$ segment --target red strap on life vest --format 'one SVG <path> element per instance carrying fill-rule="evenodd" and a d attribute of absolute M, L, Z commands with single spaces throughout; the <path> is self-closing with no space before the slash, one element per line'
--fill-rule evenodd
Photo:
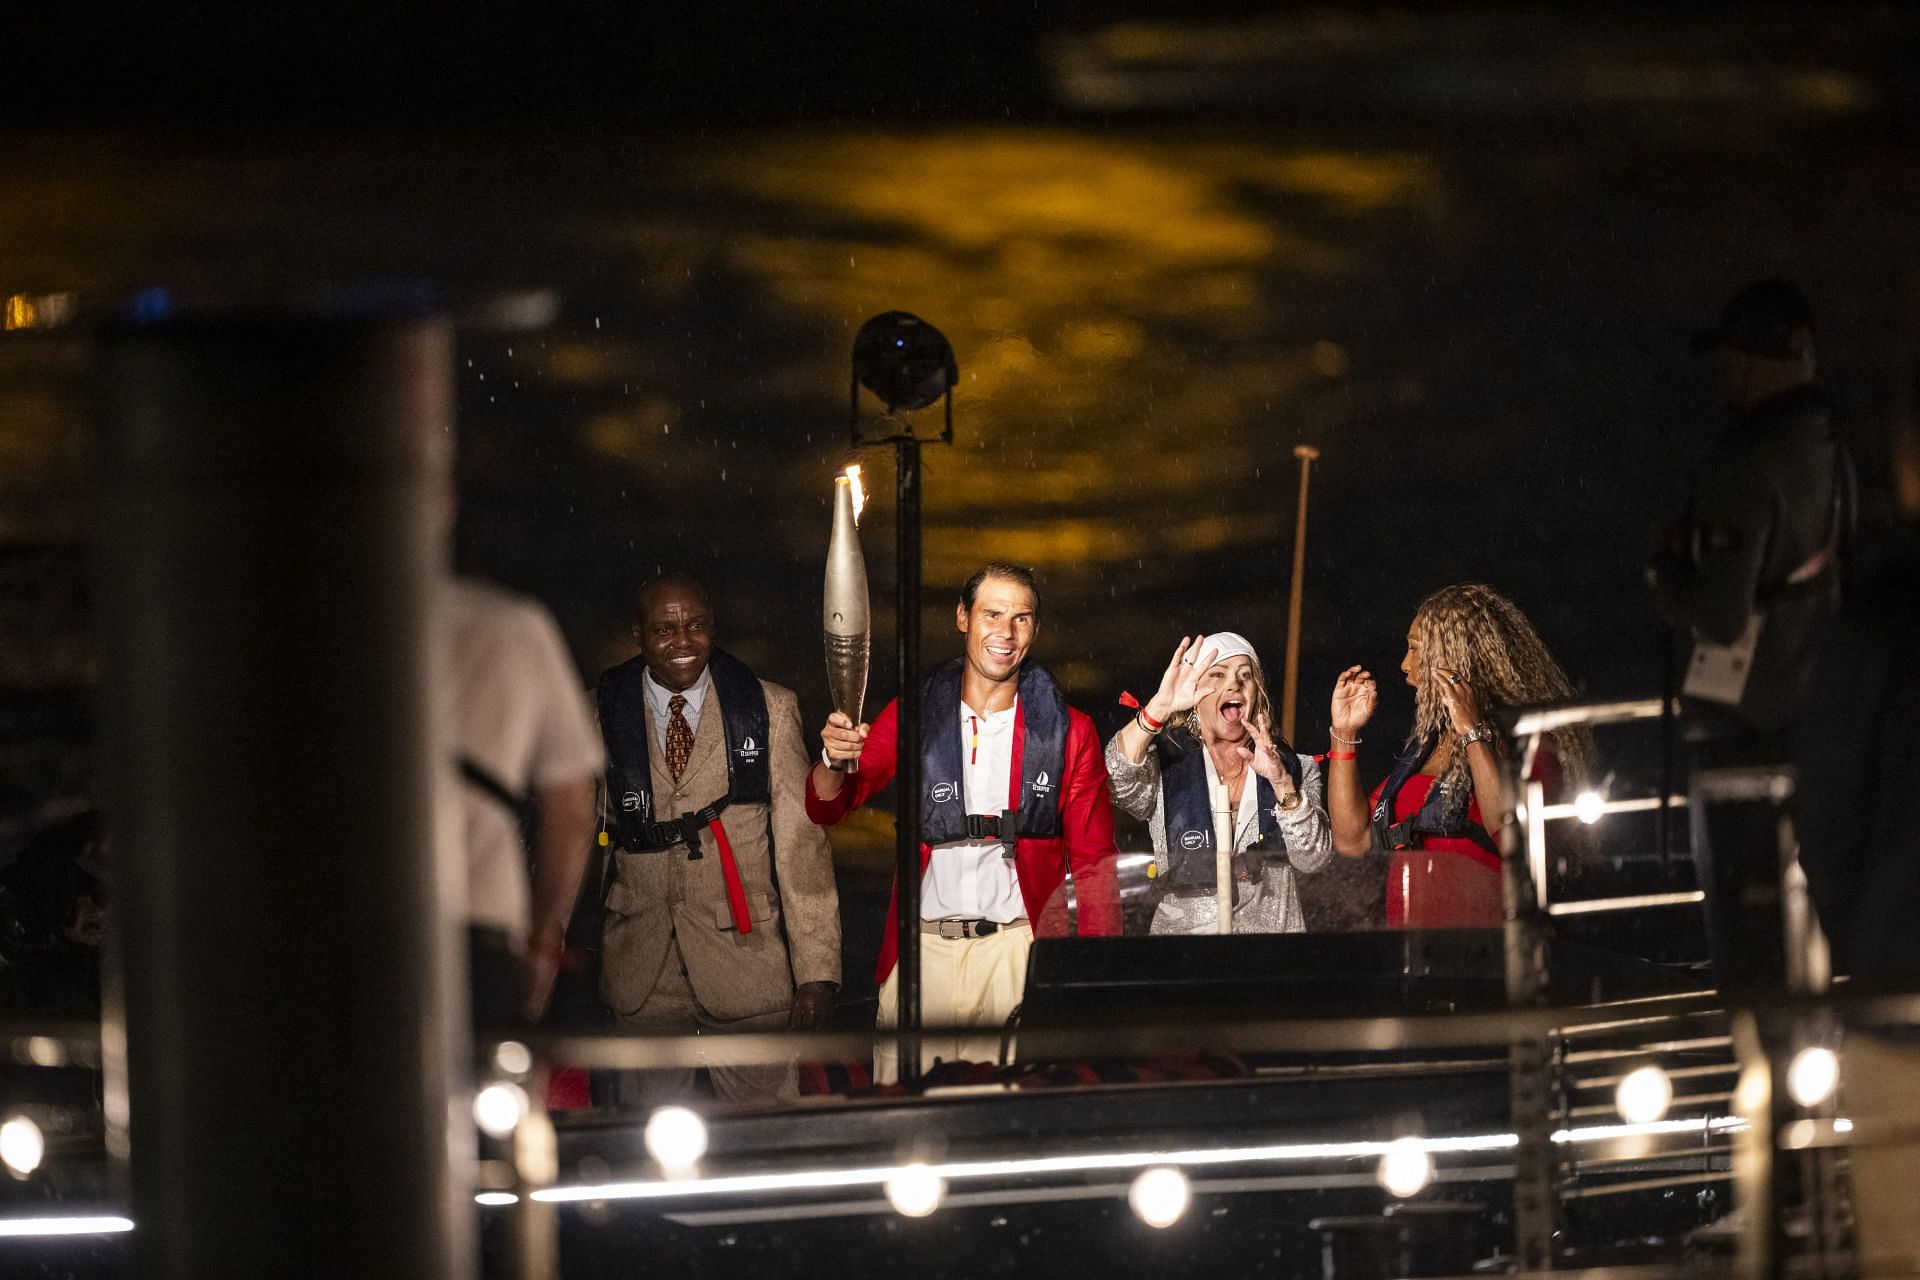
<path fill-rule="evenodd" d="M 737 930 L 742 934 L 751 933 L 752 927 L 744 888 L 727 834 L 721 821 L 717 816 L 710 824 L 710 830 L 715 838 L 731 914 Z"/>

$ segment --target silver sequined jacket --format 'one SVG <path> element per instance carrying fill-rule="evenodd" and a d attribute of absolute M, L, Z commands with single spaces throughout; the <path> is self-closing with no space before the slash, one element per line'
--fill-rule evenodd
<path fill-rule="evenodd" d="M 1333 856 L 1331 825 L 1324 806 L 1324 777 L 1319 762 L 1302 756 L 1301 807 L 1278 813 L 1279 829 L 1287 844 L 1287 859 L 1268 859 L 1259 882 L 1237 886 L 1232 932 L 1301 932 L 1306 927 L 1294 880 L 1295 874 L 1310 874 L 1324 867 Z M 1106 744 L 1105 761 L 1111 778 L 1114 801 L 1124 812 L 1148 822 L 1158 874 L 1165 877 L 1169 868 L 1161 770 L 1156 753 L 1150 748 L 1140 764 L 1129 761 L 1119 746 L 1118 733 Z M 1152 933 L 1213 933 L 1219 914 L 1215 897 L 1166 895 L 1161 899 L 1151 925 Z"/>

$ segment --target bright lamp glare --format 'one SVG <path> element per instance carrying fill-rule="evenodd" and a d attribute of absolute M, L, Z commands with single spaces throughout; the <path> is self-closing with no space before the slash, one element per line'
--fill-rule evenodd
<path fill-rule="evenodd" d="M 1615 1103 L 1619 1116 L 1629 1124 L 1648 1124 L 1660 1120 L 1666 1113 L 1673 1099 L 1673 1087 L 1669 1075 L 1657 1065 L 1647 1065 L 1636 1069 L 1622 1078 L 1616 1090 Z"/>
<path fill-rule="evenodd" d="M 708 1145 L 708 1132 L 703 1120 L 694 1112 L 684 1107 L 670 1106 L 656 1109 L 649 1118 L 644 1130 L 644 1144 L 649 1154 L 667 1171 L 683 1171 L 691 1169 L 705 1153 Z"/>
<path fill-rule="evenodd" d="M 511 1134 L 528 1112 L 530 1104 L 527 1094 L 519 1085 L 510 1082 L 498 1081 L 484 1087 L 475 1095 L 473 1106 L 475 1120 L 482 1131 L 494 1138 L 503 1138 Z"/>
<path fill-rule="evenodd" d="M 1395 1197 L 1405 1198 L 1416 1195 L 1428 1185 L 1433 1175 L 1434 1167 L 1431 1155 L 1414 1140 L 1404 1140 L 1395 1143 L 1381 1158 L 1377 1175 L 1380 1185 Z"/>
<path fill-rule="evenodd" d="M 1183 1215 L 1191 1200 L 1191 1188 L 1188 1178 L 1178 1169 L 1167 1166 L 1157 1166 L 1144 1171 L 1133 1180 L 1128 1195 L 1129 1205 L 1140 1219 L 1152 1228 L 1163 1229 L 1169 1227 Z"/>
<path fill-rule="evenodd" d="M 1576 795 L 1574 802 L 1575 816 L 1584 824 L 1591 825 L 1597 822 L 1604 814 L 1605 799 L 1597 792 L 1592 790 L 1583 790 Z"/>
<path fill-rule="evenodd" d="M 1823 1103 L 1833 1095 L 1839 1080 L 1839 1059 L 1832 1049 L 1822 1046 L 1813 1046 L 1800 1051 L 1789 1065 L 1786 1080 L 1788 1093 L 1796 1103 L 1804 1107 L 1811 1107 Z"/>
<path fill-rule="evenodd" d="M 0 1161 L 17 1177 L 25 1178 L 39 1167 L 45 1155 L 45 1142 L 43 1134 L 35 1122 L 23 1116 L 15 1116 L 0 1126 Z"/>
<path fill-rule="evenodd" d="M 887 1198 L 894 1209 L 902 1215 L 915 1218 L 928 1216 L 938 1207 L 946 1191 L 946 1182 L 923 1163 L 913 1163 L 901 1168 L 887 1179 L 885 1186 Z"/>

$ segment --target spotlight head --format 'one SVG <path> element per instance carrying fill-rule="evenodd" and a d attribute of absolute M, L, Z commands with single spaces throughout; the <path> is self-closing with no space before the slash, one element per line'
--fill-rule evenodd
<path fill-rule="evenodd" d="M 877 397 L 889 412 L 924 409 L 950 392 L 957 379 L 957 364 L 949 341 L 933 326 L 906 312 L 890 311 L 872 317 L 861 326 L 853 342 L 852 363 L 854 379 Z"/>

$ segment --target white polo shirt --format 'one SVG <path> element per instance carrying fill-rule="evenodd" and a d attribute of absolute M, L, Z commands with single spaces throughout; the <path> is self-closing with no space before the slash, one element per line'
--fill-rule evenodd
<path fill-rule="evenodd" d="M 926 920 L 979 919 L 1008 923 L 1027 916 L 1013 861 L 1003 856 L 1002 842 L 962 840 L 933 845 L 921 892 L 921 918 Z M 1011 765 L 1018 702 L 1001 712 L 980 713 L 960 702 L 957 728 L 961 738 L 961 762 L 966 813 L 998 815 L 1018 805 Z"/>

